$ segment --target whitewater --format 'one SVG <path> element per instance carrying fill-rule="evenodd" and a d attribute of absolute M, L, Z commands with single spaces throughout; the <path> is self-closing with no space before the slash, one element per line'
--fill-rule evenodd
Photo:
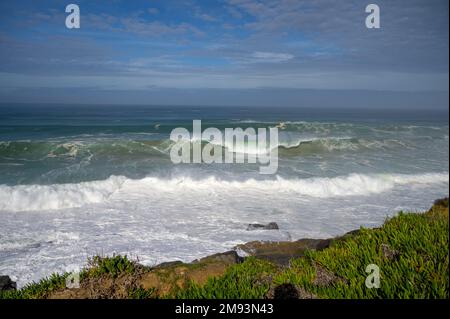
<path fill-rule="evenodd" d="M 340 112 L 332 111 L 318 113 L 311 110 L 281 109 L 259 113 L 252 109 L 229 109 L 203 108 L 198 112 L 185 108 L 165 107 L 157 108 L 104 106 L 95 108 L 43 107 L 39 108 L 2 106 L 0 110 L 0 274 L 9 276 L 21 286 L 56 272 L 72 271 L 84 266 L 89 256 L 96 255 L 125 254 L 147 265 L 176 260 L 189 261 L 210 254 L 231 249 L 236 245 L 255 240 L 283 241 L 304 238 L 325 238 L 343 234 L 360 227 L 376 227 L 401 210 L 417 212 L 429 208 L 435 199 L 448 196 L 449 178 L 448 116 L 431 112 Z M 171 142 L 169 138 L 171 130 L 177 127 L 192 128 L 192 119 L 201 119 L 204 127 L 216 127 L 222 131 L 228 127 L 281 127 L 278 146 L 279 166 L 277 174 L 268 176 L 258 175 L 258 166 L 247 164 L 172 164 L 169 157 Z M 247 230 L 247 224 L 277 222 L 279 230 Z M 250 148 L 244 144 L 234 149 L 245 153 Z M 230 146 L 223 145 L 224 153 Z"/>

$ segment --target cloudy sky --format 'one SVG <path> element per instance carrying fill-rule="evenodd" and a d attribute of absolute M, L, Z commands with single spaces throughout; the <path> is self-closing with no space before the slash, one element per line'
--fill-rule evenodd
<path fill-rule="evenodd" d="M 272 104 L 315 106 L 346 105 L 447 107 L 449 78 L 448 0 L 395 0 L 390 1 L 332 0 L 218 0 L 113 1 L 93 0 L 51 1 L 1 0 L 0 5 L 0 102 L 134 103 L 145 104 L 259 105 Z M 366 29 L 365 6 L 374 2 L 381 8 L 381 29 Z M 65 7 L 71 2 L 79 5 L 81 12 L 81 29 L 67 29 Z"/>

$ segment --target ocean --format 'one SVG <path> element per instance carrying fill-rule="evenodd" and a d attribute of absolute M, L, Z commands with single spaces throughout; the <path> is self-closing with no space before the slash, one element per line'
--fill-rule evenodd
<path fill-rule="evenodd" d="M 298 108 L 214 107 L 84 105 L 16 105 L 1 104 L 0 109 L 0 274 L 11 276 L 20 286 L 56 272 L 72 271 L 85 265 L 87 258 L 93 255 L 125 254 L 147 265 L 176 260 L 189 261 L 210 254 L 232 249 L 235 245 L 256 240 L 295 240 L 301 238 L 324 238 L 343 234 L 360 227 L 375 227 L 400 210 L 417 211 L 428 209 L 434 200 L 449 195 L 449 134 L 448 111 L 415 110 L 319 109 Z M 173 128 L 184 127 L 192 131 L 192 120 L 202 120 L 202 128 L 269 128 L 279 125 L 278 172 L 272 175 L 259 174 L 259 164 L 173 164 L 169 155 L 173 142 L 168 138 Z M 247 230 L 247 224 L 277 222 L 279 230 Z"/>

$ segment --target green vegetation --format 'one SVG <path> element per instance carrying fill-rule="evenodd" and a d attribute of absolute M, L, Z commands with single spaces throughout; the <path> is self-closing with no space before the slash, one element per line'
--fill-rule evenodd
<path fill-rule="evenodd" d="M 107 257 L 95 256 L 88 260 L 88 266 L 80 272 L 80 281 L 104 276 L 109 276 L 114 278 L 124 274 L 132 274 L 145 267 L 134 261 L 131 261 L 125 256 L 116 255 L 112 257 Z M 37 283 L 33 282 L 18 290 L 0 292 L 0 299 L 39 299 L 46 298 L 53 293 L 66 287 L 66 279 L 70 274 L 69 272 L 62 275 L 55 273 L 41 280 Z M 144 291 L 139 288 L 135 289 L 130 289 L 130 296 L 134 296 L 138 299 L 144 297 L 149 298 L 153 291 Z"/>
<path fill-rule="evenodd" d="M 160 271 L 164 275 L 164 268 L 152 271 L 125 257 L 120 256 L 106 257 L 93 257 L 80 275 L 82 283 L 101 284 L 104 278 L 114 285 L 121 285 L 120 277 L 125 280 L 133 279 L 133 283 L 124 295 L 134 299 L 163 298 L 270 298 L 277 297 L 277 288 L 289 286 L 298 292 L 297 296 L 303 298 L 449 298 L 449 220 L 448 199 L 438 201 L 428 212 L 421 214 L 408 214 L 401 212 L 395 217 L 387 220 L 381 228 L 373 229 L 363 229 L 333 241 L 330 247 L 319 251 L 315 250 L 308 250 L 303 257 L 291 260 L 288 266 L 282 267 L 254 257 L 246 258 L 244 262 L 227 267 L 219 276 L 206 278 L 201 284 L 190 280 L 178 289 L 162 292 L 152 288 L 148 284 Z M 60 275 L 55 274 L 36 283 L 30 284 L 20 290 L 0 293 L 0 298 L 47 298 L 57 291 L 64 290 L 65 280 L 68 274 Z M 366 288 L 365 282 L 368 275 L 365 268 L 372 263 L 380 268 L 380 288 Z M 193 264 L 191 269 L 184 263 L 182 266 L 169 266 L 180 271 L 178 276 L 167 276 L 166 280 L 178 282 L 185 272 L 197 270 L 201 273 L 200 265 Z M 153 276 L 147 276 L 146 290 L 142 286 L 141 275 L 147 272 Z"/>
<path fill-rule="evenodd" d="M 81 280 L 85 277 L 99 277 L 105 275 L 109 275 L 115 278 L 119 275 L 124 273 L 131 274 L 135 272 L 140 265 L 137 265 L 137 263 L 128 259 L 127 256 L 114 255 L 113 257 L 105 257 L 95 256 L 88 260 L 88 268 L 84 270 L 81 274 Z"/>
<path fill-rule="evenodd" d="M 147 299 L 154 298 L 156 290 L 154 289 L 145 289 L 141 287 L 139 288 L 131 289 L 129 290 L 128 295 L 129 299 Z"/>
<path fill-rule="evenodd" d="M 202 298 L 211 299 L 227 299 L 246 298 L 251 299 L 263 297 L 270 287 L 270 283 L 267 279 L 270 275 L 276 271 L 276 267 L 270 263 L 250 257 L 244 263 L 233 266 L 228 269 L 223 276 L 216 278 L 209 278 L 205 285 L 201 286 L 192 282 L 184 289 L 179 292 L 173 297 L 183 299 L 198 299 Z"/>
<path fill-rule="evenodd" d="M 305 257 L 291 260 L 289 267 L 278 269 L 268 262 L 249 258 L 243 263 L 229 268 L 224 276 L 210 279 L 203 287 L 193 284 L 176 295 L 177 298 L 263 298 L 271 295 L 270 288 L 287 283 L 294 285 L 299 289 L 319 298 L 449 298 L 449 233 L 448 200 L 438 202 L 429 212 L 422 214 L 408 214 L 402 213 L 386 222 L 381 229 L 362 229 L 356 234 L 334 242 L 330 248 L 320 251 L 308 251 Z M 381 276 L 379 289 L 370 289 L 365 286 L 365 281 L 368 274 L 365 270 L 370 263 L 379 266 Z"/>
<path fill-rule="evenodd" d="M 291 267 L 281 272 L 273 281 L 280 283 L 288 281 L 304 288 L 322 298 L 449 298 L 449 234 L 448 213 L 447 209 L 447 215 L 439 215 L 438 211 L 425 214 L 402 214 L 386 222 L 382 229 L 374 230 L 362 229 L 360 234 L 348 240 L 336 242 L 332 247 L 323 251 L 308 251 L 306 258 L 295 260 Z M 379 266 L 381 277 L 379 289 L 368 289 L 365 285 L 365 279 L 368 275 L 364 270 L 370 263 Z M 321 267 L 338 278 L 329 285 L 314 284 L 315 273 L 316 267 Z"/>
<path fill-rule="evenodd" d="M 46 298 L 51 292 L 56 291 L 65 287 L 65 281 L 69 273 L 61 275 L 55 273 L 48 277 L 41 280 L 37 283 L 31 283 L 19 290 L 13 290 L 4 292 L 0 292 L 0 299 L 37 299 Z"/>

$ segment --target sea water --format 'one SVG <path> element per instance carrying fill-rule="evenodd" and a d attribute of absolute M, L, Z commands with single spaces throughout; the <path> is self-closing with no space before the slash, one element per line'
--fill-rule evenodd
<path fill-rule="evenodd" d="M 417 211 L 427 209 L 437 198 L 448 196 L 449 168 L 448 111 L 280 108 L 196 107 L 89 105 L 4 105 L 0 106 L 0 274 L 11 276 L 20 286 L 55 272 L 61 272 L 84 266 L 88 257 L 95 255 L 125 254 L 148 265 L 175 260 L 188 261 L 213 253 L 232 249 L 235 245 L 255 240 L 295 240 L 301 238 L 324 238 L 339 235 L 360 227 L 376 227 L 400 210 Z M 279 126 L 278 171 L 272 175 L 261 175 L 257 164 L 173 164 L 170 159 L 170 133 L 174 128 L 183 127 L 192 130 L 192 120 L 201 120 L 203 128 L 267 128 Z M 247 224 L 277 222 L 279 230 L 247 230 Z"/>

